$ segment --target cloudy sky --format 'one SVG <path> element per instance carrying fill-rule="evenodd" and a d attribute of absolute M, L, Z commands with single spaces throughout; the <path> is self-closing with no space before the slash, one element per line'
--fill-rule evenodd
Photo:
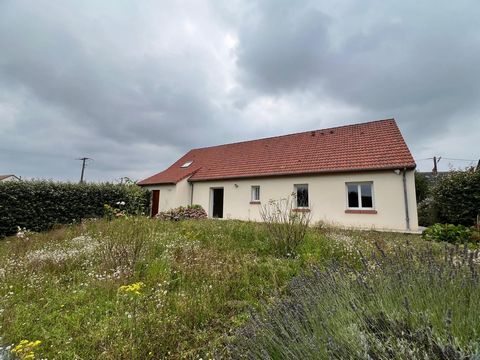
<path fill-rule="evenodd" d="M 192 148 L 386 118 L 395 117 L 421 170 L 431 170 L 431 160 L 422 160 L 435 155 L 444 157 L 440 163 L 442 169 L 468 166 L 470 162 L 448 159 L 476 159 L 480 157 L 480 7 L 476 1 L 374 1 L 292 1 L 288 0 L 242 1 L 130 1 L 122 0 L 100 1 L 43 1 L 0 0 L 0 173 L 14 173 L 23 177 L 78 181 L 81 163 L 74 159 L 85 156 L 93 158 L 86 171 L 87 181 L 112 181 L 124 176 L 139 179 L 161 170 Z"/>

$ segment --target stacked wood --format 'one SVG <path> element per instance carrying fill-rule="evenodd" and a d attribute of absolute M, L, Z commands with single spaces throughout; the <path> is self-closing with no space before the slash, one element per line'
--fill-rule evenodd
<path fill-rule="evenodd" d="M 156 218 L 160 220 L 164 220 L 177 221 L 191 219 L 202 219 L 207 218 L 207 214 L 203 208 L 199 205 L 192 205 L 194 206 L 180 207 L 164 212 L 161 212 L 156 215 Z"/>

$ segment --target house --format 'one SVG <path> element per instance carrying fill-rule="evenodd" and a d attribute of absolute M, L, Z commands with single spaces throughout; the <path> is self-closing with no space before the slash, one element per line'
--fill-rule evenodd
<path fill-rule="evenodd" d="M 447 171 L 437 171 L 436 173 L 432 172 L 418 172 L 422 175 L 431 183 L 433 183 L 449 174 L 449 172 Z"/>
<path fill-rule="evenodd" d="M 18 181 L 22 180 L 18 177 L 12 174 L 8 174 L 10 175 L 0 175 L 0 182 L 14 181 Z"/>
<path fill-rule="evenodd" d="M 152 214 L 180 206 L 199 204 L 206 210 L 209 217 L 261 221 L 260 207 L 269 201 L 287 197 L 292 193 L 296 194 L 296 211 L 309 211 L 313 222 L 322 221 L 338 226 L 384 230 L 418 231 L 414 174 L 415 162 L 394 119 L 388 119 L 370 122 L 209 147 L 191 150 L 165 170 L 141 181 L 137 184 L 152 190 Z"/>

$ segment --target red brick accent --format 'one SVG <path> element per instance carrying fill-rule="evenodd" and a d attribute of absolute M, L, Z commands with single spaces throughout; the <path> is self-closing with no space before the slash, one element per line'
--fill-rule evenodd
<path fill-rule="evenodd" d="M 292 211 L 297 212 L 302 212 L 307 213 L 311 211 L 310 209 L 306 208 L 295 208 L 293 209 L 292 210 Z"/>
<path fill-rule="evenodd" d="M 344 211 L 346 212 L 344 213 L 353 214 L 377 214 L 377 211 L 375 210 L 371 210 L 357 209 L 359 210 L 352 209 L 348 209 Z"/>

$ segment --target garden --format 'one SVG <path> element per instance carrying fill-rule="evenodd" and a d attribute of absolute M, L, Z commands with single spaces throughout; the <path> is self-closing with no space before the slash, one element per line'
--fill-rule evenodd
<path fill-rule="evenodd" d="M 182 208 L 160 214 L 156 220 L 144 216 L 147 194 L 134 187 L 78 187 L 59 187 L 69 199 L 82 193 L 96 199 L 99 190 L 109 202 L 91 201 L 75 213 L 76 219 L 60 219 L 54 201 L 43 206 L 50 225 L 29 231 L 28 207 L 13 214 L 26 223 L 0 242 L 0 359 L 221 359 L 225 358 L 270 359 L 471 359 L 480 357 L 480 258 L 475 206 L 434 208 L 441 220 L 448 216 L 457 221 L 436 223 L 420 235 L 330 228 L 322 224 L 310 224 L 304 214 L 292 214 L 284 204 L 272 202 L 263 206 L 265 223 L 209 220 L 198 206 Z M 22 199 L 22 185 L 39 199 L 51 196 L 54 183 L 18 185 L 7 199 L 12 205 Z M 436 197 L 432 202 L 447 204 L 448 197 Z M 10 231 L 16 220 L 10 215 L 11 222 L 2 229 Z M 93 214 L 90 219 L 79 212 Z"/>

